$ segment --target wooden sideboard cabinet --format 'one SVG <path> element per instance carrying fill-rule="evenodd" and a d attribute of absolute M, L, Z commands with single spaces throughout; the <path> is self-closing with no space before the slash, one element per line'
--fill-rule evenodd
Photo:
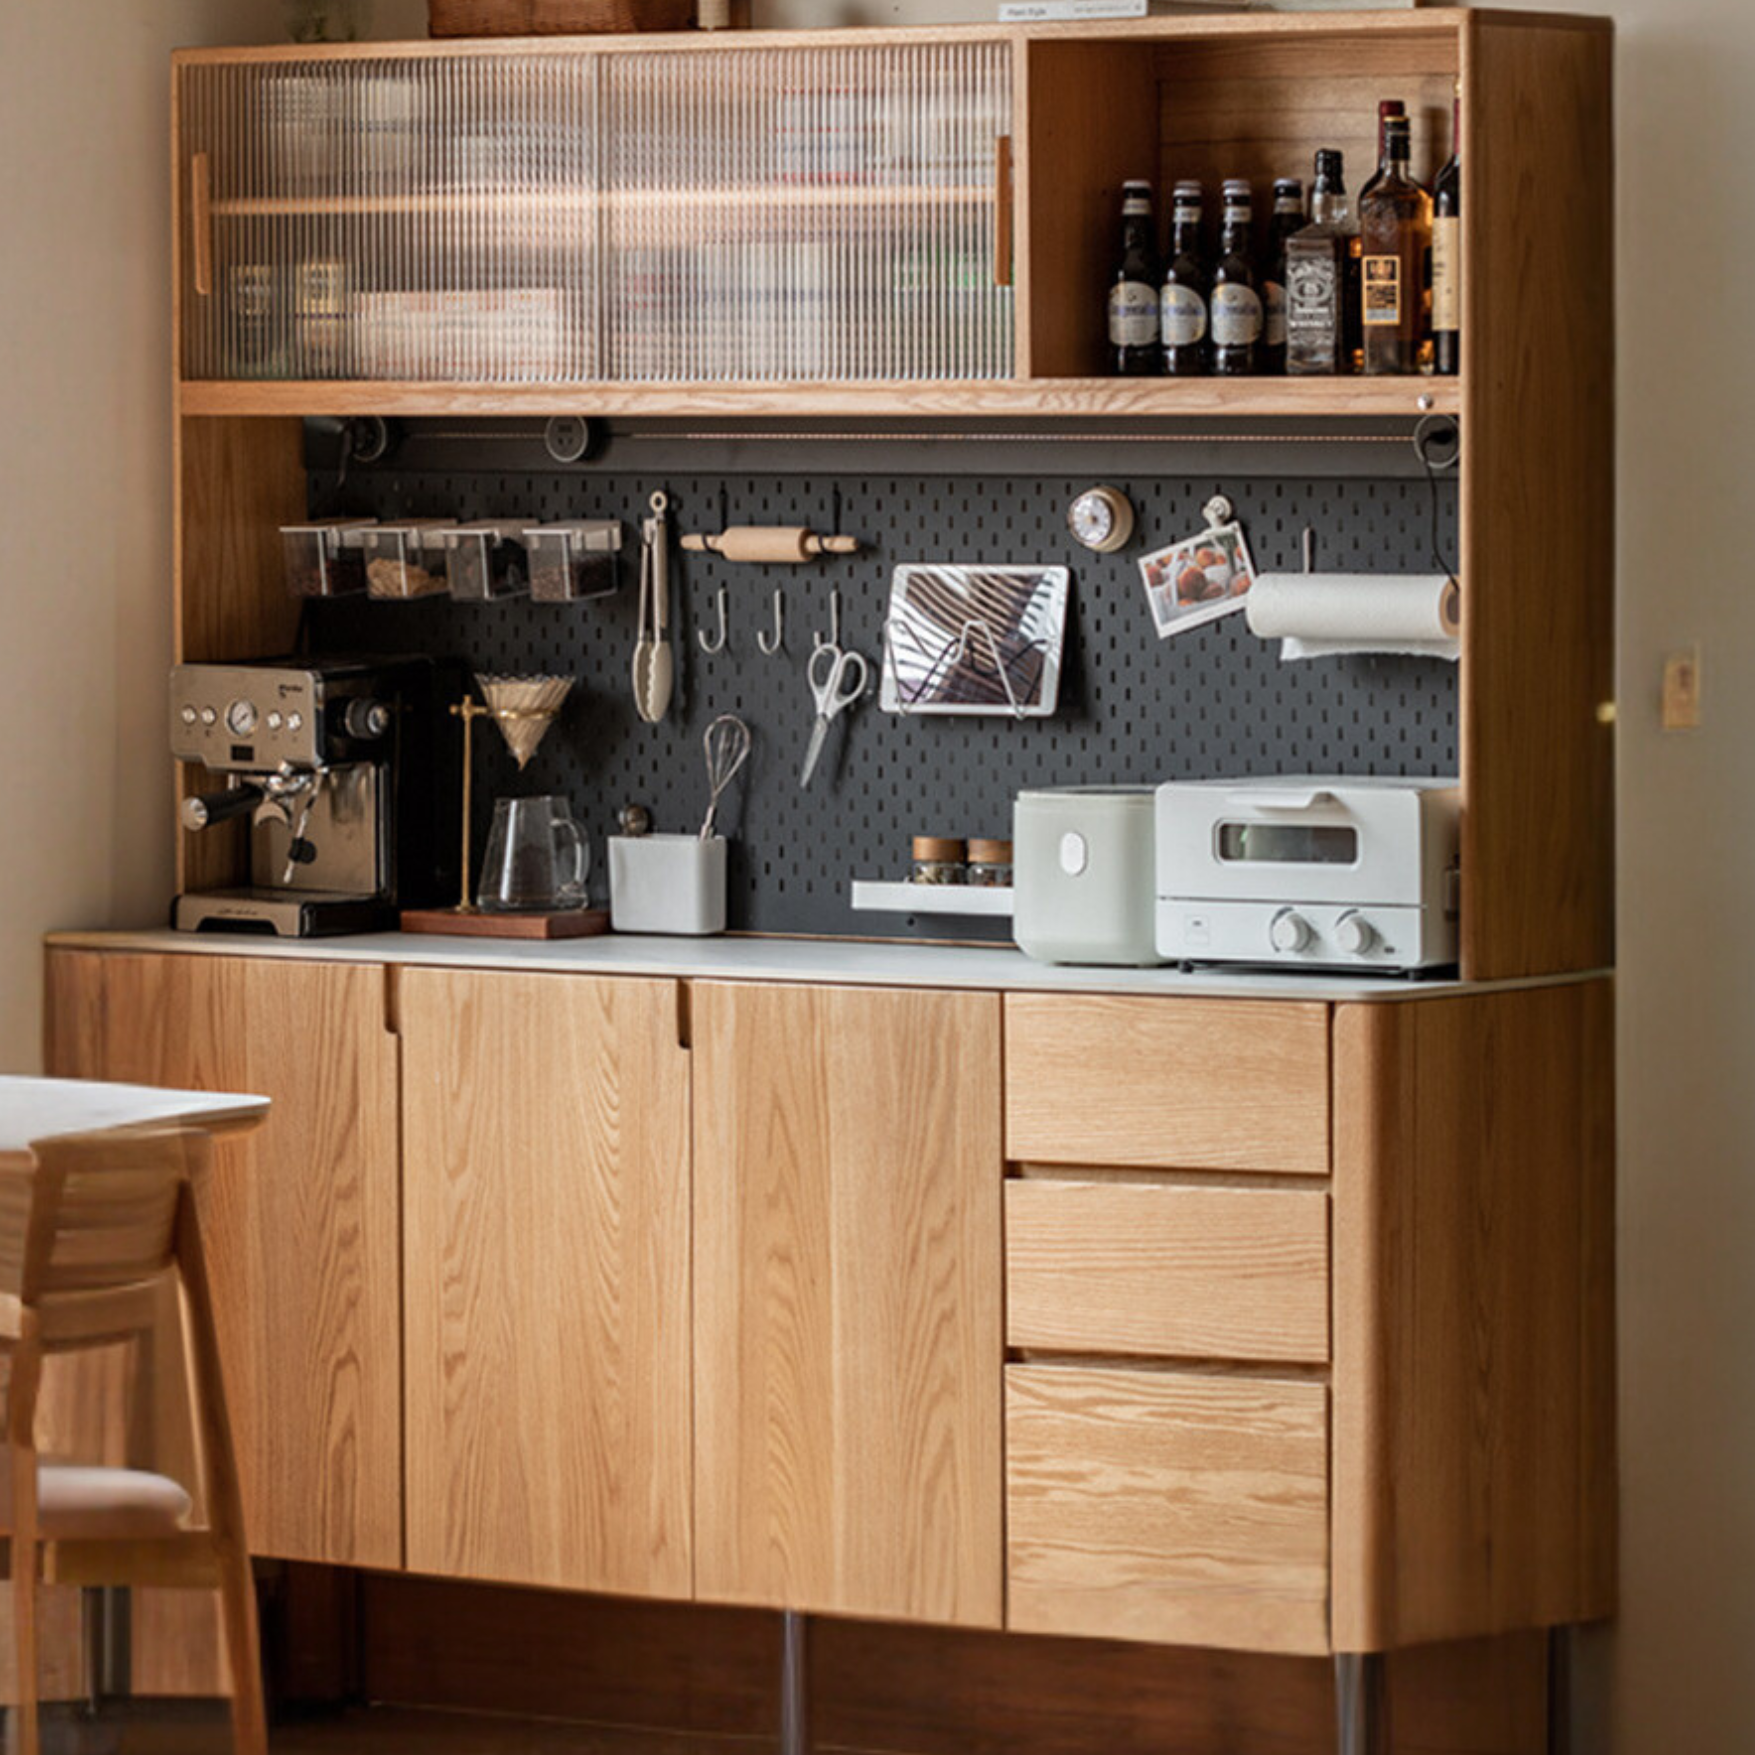
<path fill-rule="evenodd" d="M 960 990 L 318 962 L 201 953 L 51 950 L 49 1056 L 55 1071 L 262 1090 L 279 1104 L 221 1222 L 226 1363 L 238 1375 L 258 1550 L 421 1574 L 863 1618 L 1335 1659 L 1598 1619 L 1614 1609 L 1612 984 L 1608 978 L 1341 1001 Z"/>

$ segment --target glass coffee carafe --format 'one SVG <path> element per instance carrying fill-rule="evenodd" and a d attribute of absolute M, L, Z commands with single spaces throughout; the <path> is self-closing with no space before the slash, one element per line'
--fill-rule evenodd
<path fill-rule="evenodd" d="M 565 799 L 550 795 L 497 799 L 476 899 L 482 911 L 504 913 L 562 911 L 583 908 L 586 899 L 585 882 L 589 867 L 589 846 Z"/>

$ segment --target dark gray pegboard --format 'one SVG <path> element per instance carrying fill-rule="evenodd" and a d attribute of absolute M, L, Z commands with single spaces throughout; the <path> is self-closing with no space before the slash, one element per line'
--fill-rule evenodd
<path fill-rule="evenodd" d="M 1304 527 L 1314 527 L 1322 570 L 1432 571 L 1432 493 L 1426 480 L 1109 478 L 1135 502 L 1140 533 L 1119 556 L 1092 556 L 1066 533 L 1065 508 L 1093 476 L 836 475 L 828 448 L 820 476 L 377 469 L 312 473 L 312 511 L 400 516 L 621 517 L 628 525 L 620 594 L 585 604 L 313 601 L 305 632 L 315 650 L 456 653 L 483 671 L 572 673 L 579 679 L 566 711 L 522 776 L 491 730 L 477 733 L 478 837 L 497 794 L 555 792 L 568 796 L 594 839 L 595 887 L 603 884 L 603 841 L 624 802 L 644 803 L 662 830 L 694 829 L 706 805 L 700 734 L 717 712 L 738 712 L 754 731 L 754 752 L 732 812 L 731 926 L 776 933 L 985 935 L 982 922 L 932 923 L 850 910 L 852 877 L 906 877 L 913 834 L 1008 836 L 1012 795 L 1027 787 L 1296 772 L 1433 776 L 1457 772 L 1456 667 L 1434 660 L 1353 657 L 1282 666 L 1275 645 L 1251 636 L 1240 613 L 1165 641 L 1156 639 L 1136 568 L 1140 554 L 1201 529 L 1203 503 L 1220 491 L 1233 501 L 1260 570 L 1296 569 Z M 804 673 L 814 628 L 827 635 L 831 587 L 841 590 L 844 641 L 877 665 L 891 569 L 902 561 L 1068 564 L 1074 584 L 1059 714 L 1045 722 L 887 716 L 872 697 L 846 714 L 809 792 L 796 783 L 814 712 Z M 655 487 L 669 493 L 675 530 L 714 530 L 720 523 L 832 525 L 838 488 L 841 529 L 869 545 L 858 555 L 792 567 L 743 565 L 673 551 L 672 635 L 678 659 L 678 695 L 665 722 L 649 728 L 635 715 L 628 674 L 637 625 L 637 524 Z M 786 604 L 786 654 L 768 658 L 756 648 L 778 585 Z M 695 633 L 713 626 L 717 587 L 728 588 L 730 639 L 725 652 L 703 655 Z M 1455 549 L 1454 487 L 1439 485 L 1439 544 L 1447 560 Z"/>

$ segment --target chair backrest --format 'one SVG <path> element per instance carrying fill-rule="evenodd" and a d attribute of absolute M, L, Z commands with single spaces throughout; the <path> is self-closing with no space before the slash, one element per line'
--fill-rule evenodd
<path fill-rule="evenodd" d="M 146 1129 L 66 1137 L 39 1144 L 29 1156 L 0 1157 L 0 1296 L 45 1313 L 44 1339 L 92 1339 L 105 1327 L 132 1329 L 139 1296 L 171 1269 L 175 1250 L 175 1223 L 182 1188 L 207 1141 L 203 1133 L 174 1129 Z"/>

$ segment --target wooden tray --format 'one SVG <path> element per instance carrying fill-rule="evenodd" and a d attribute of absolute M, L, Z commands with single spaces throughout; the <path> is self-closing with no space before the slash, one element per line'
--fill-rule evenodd
<path fill-rule="evenodd" d="M 429 32 L 432 37 L 615 33 L 680 30 L 694 22 L 694 0 L 428 0 Z"/>
<path fill-rule="evenodd" d="M 400 927 L 404 933 L 550 940 L 594 936 L 609 931 L 609 915 L 606 909 L 575 910 L 549 913 L 501 914 L 480 912 L 466 913 L 450 909 L 403 910 L 400 917 Z"/>

